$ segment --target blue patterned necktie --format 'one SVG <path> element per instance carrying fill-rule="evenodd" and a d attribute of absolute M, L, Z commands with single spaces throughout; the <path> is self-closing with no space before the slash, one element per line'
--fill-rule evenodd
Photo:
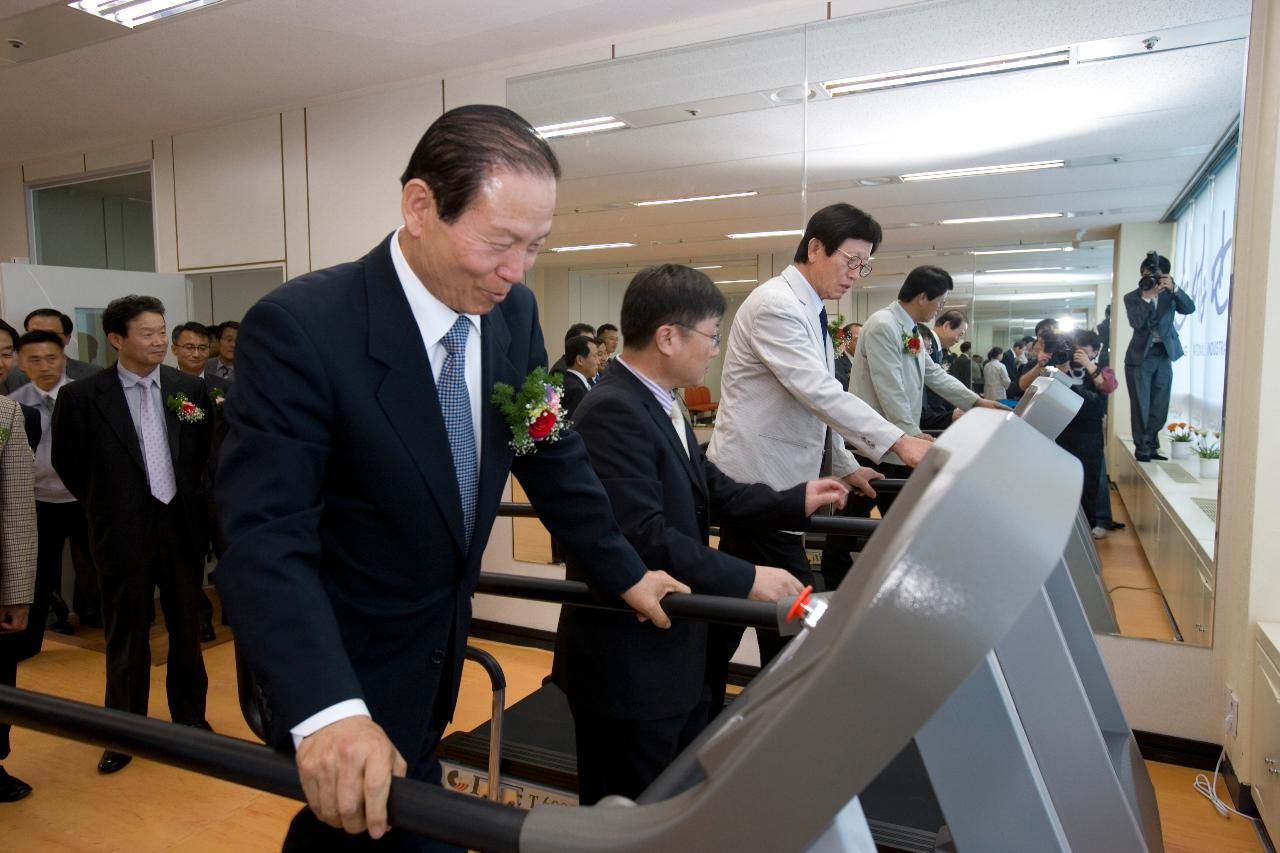
<path fill-rule="evenodd" d="M 463 514 L 465 546 L 469 549 L 474 528 L 478 486 L 476 450 L 470 400 L 465 375 L 466 346 L 471 323 L 467 316 L 460 315 L 442 341 L 447 353 L 437 384 L 437 389 L 457 478 Z"/>

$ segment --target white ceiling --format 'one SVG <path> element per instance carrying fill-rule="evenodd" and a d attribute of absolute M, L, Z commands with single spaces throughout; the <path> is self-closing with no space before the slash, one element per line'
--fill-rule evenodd
<path fill-rule="evenodd" d="M 728 263 L 712 277 L 754 278 L 756 253 L 792 253 L 796 237 L 730 242 L 729 232 L 800 228 L 808 213 L 834 201 L 848 201 L 872 211 L 887 231 L 869 287 L 893 287 L 919 263 L 941 263 L 966 282 L 978 268 L 1063 266 L 1064 253 L 976 258 L 967 249 L 1024 244 L 1080 245 L 1070 265 L 1100 281 L 1111 273 L 1110 237 L 1118 224 L 1158 219 L 1238 114 L 1245 42 L 1194 38 L 1205 23 L 1247 14 L 1248 0 L 1078 0 L 1070 5 L 1042 0 L 875 0 L 887 11 L 509 80 L 508 103 L 537 124 L 618 113 L 645 127 L 554 142 L 565 168 L 552 246 L 630 240 L 635 249 L 542 255 L 540 265 L 626 269 L 661 260 L 720 259 Z M 227 4 L 121 33 L 118 37 L 38 60 L 0 68 L 0 111 L 23 119 L 0 122 L 0 163 L 144 138 L 422 77 L 689 21 L 691 4 L 675 0 L 563 0 L 467 2 L 456 0 L 231 0 Z M 1199 45 L 1085 64 L 794 104 L 777 106 L 766 96 L 781 87 L 1000 53 L 1152 34 Z M 1068 159 L 1067 169 L 913 184 L 859 185 L 857 179 L 1051 158 Z M 78 14 L 46 0 L 0 0 L 0 39 L 23 14 Z M 941 218 L 1044 212 L 1067 212 L 1070 217 L 1032 222 L 941 226 Z M 632 201 L 756 190 L 755 198 L 637 209 Z M 749 15 L 738 0 L 698 0 L 697 16 Z M 1023 287 L 1003 283 L 1004 289 L 1064 289 L 1059 282 Z M 695 120 L 682 111 L 704 108 Z"/>

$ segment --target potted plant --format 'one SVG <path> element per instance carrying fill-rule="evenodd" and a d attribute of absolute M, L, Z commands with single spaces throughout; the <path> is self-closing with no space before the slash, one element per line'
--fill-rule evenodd
<path fill-rule="evenodd" d="M 1190 458 L 1193 454 L 1193 443 L 1194 437 L 1191 429 L 1186 422 L 1175 422 L 1168 424 L 1167 428 L 1171 451 L 1171 459 L 1183 459 Z"/>
<path fill-rule="evenodd" d="M 1195 445 L 1196 452 L 1200 460 L 1200 477 L 1206 479 L 1218 479 L 1220 468 L 1221 445 L 1220 441 L 1221 435 L 1218 431 L 1198 430 Z"/>

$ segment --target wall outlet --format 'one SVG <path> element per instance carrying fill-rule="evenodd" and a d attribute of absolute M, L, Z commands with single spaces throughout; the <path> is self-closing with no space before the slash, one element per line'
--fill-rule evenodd
<path fill-rule="evenodd" d="M 1224 718 L 1224 732 L 1232 740 L 1236 739 L 1238 735 L 1239 705 L 1238 695 L 1232 690 L 1227 688 L 1226 695 L 1226 712 Z"/>

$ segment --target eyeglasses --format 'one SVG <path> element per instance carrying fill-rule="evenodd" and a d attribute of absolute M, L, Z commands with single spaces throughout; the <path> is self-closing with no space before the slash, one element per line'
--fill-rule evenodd
<path fill-rule="evenodd" d="M 711 340 L 713 348 L 719 348 L 721 341 L 721 337 L 720 333 L 710 334 L 703 332 L 691 326 L 681 323 L 676 323 L 673 325 L 677 325 L 683 328 L 696 333 Z"/>
<path fill-rule="evenodd" d="M 178 345 L 176 348 L 182 350 L 188 354 L 199 352 L 203 352 L 207 353 L 210 349 L 209 345 L 184 344 L 186 345 Z"/>
<path fill-rule="evenodd" d="M 847 268 L 851 271 L 858 271 L 861 276 L 866 276 L 870 274 L 873 268 L 870 263 L 837 248 L 836 251 L 845 256 L 847 260 Z"/>

